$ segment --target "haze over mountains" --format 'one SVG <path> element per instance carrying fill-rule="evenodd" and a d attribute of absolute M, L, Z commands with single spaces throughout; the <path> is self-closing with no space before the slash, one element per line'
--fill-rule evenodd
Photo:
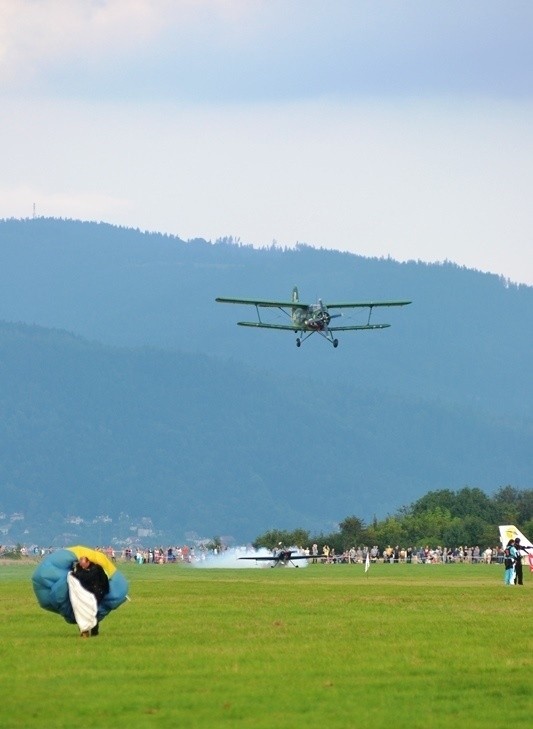
<path fill-rule="evenodd" d="M 62 532 L 89 537 L 89 524 L 99 524 L 92 538 L 129 537 L 142 527 L 149 540 L 177 542 L 193 531 L 199 536 L 230 535 L 242 542 L 270 528 L 329 530 L 350 513 L 368 519 L 390 513 L 433 489 L 477 486 L 490 493 L 503 485 L 531 488 L 533 431 L 531 374 L 533 317 L 533 287 L 512 285 L 501 278 L 447 264 L 400 263 L 311 248 L 257 250 L 232 241 L 191 241 L 100 224 L 47 219 L 0 221 L 0 512 L 0 526 L 9 537 L 26 533 L 24 541 L 51 540 Z M 297 350 L 292 334 L 235 327 L 236 320 L 255 317 L 254 309 L 215 304 L 215 296 L 286 298 L 297 284 L 302 301 L 412 299 L 411 307 L 373 312 L 373 320 L 392 323 L 390 330 L 341 334 L 338 350 L 314 336 Z M 364 321 L 365 313 L 355 313 L 348 322 Z"/>

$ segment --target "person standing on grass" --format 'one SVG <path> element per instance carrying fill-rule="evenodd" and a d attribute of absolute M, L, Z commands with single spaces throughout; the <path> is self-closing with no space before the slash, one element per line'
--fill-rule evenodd
<path fill-rule="evenodd" d="M 504 581 L 505 585 L 514 585 L 515 571 L 515 566 L 517 559 L 517 551 L 514 544 L 514 540 L 510 539 L 504 551 L 504 560 L 505 572 Z"/>
<path fill-rule="evenodd" d="M 521 545 L 519 536 L 514 539 L 514 546 L 517 554 L 516 558 L 515 571 L 515 575 L 514 584 L 523 585 L 523 571 L 522 558 L 521 551 L 527 553 L 529 548 Z"/>

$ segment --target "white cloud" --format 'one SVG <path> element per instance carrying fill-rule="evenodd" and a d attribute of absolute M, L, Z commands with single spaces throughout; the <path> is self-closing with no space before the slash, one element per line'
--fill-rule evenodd
<path fill-rule="evenodd" d="M 30 0 L 2 0 L 0 7 L 2 18 L 0 38 L 0 52 L 2 60 L 2 80 L 27 79 L 44 70 L 48 64 L 60 62 L 68 63 L 69 58 L 83 56 L 95 58 L 110 46 L 119 53 L 132 48 L 150 38 L 161 28 L 162 16 L 155 10 L 154 3 L 141 0 L 111 0 L 107 2 L 74 2 L 70 0 L 43 0 L 37 3 Z"/>
<path fill-rule="evenodd" d="M 83 60 L 87 65 L 95 64 L 101 67 L 112 64 L 108 71 L 113 74 L 113 64 L 146 51 L 157 58 L 161 37 L 172 33 L 177 46 L 197 34 L 206 20 L 223 22 L 228 27 L 237 27 L 245 12 L 257 5 L 256 0 L 178 0 L 84 0 L 0 0 L 0 83 L 28 81 L 36 76 L 44 77 L 50 68 Z"/>

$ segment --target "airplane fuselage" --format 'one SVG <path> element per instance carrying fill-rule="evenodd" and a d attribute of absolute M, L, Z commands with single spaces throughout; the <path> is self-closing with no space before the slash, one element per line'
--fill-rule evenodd
<path fill-rule="evenodd" d="M 294 307 L 292 313 L 292 320 L 293 324 L 303 331 L 324 331 L 328 326 L 331 319 L 331 316 L 325 307 L 320 303 L 306 307 Z"/>

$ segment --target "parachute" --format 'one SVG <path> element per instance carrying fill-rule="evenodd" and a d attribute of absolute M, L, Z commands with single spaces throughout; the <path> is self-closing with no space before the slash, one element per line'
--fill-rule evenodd
<path fill-rule="evenodd" d="M 127 581 L 108 557 L 104 553 L 79 545 L 56 550 L 44 558 L 34 572 L 32 578 L 33 588 L 39 605 L 44 609 L 60 614 L 69 623 L 76 623 L 69 595 L 67 576 L 72 569 L 73 565 L 80 557 L 85 556 L 92 562 L 101 565 L 109 578 L 109 591 L 98 607 L 97 617 L 100 622 L 110 611 L 117 608 L 127 599 L 128 585 Z"/>

